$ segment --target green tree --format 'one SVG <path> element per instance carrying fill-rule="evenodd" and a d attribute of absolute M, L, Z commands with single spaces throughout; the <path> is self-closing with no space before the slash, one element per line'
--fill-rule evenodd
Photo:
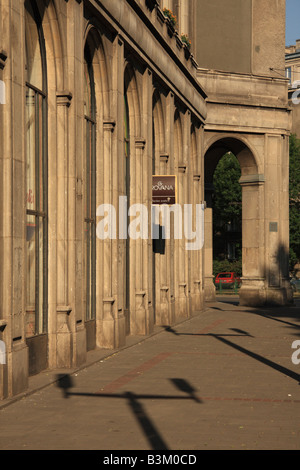
<path fill-rule="evenodd" d="M 227 253 L 227 243 L 229 242 L 235 246 L 235 258 L 240 260 L 242 253 L 241 254 L 242 244 L 241 224 L 242 208 L 242 192 L 239 180 L 241 175 L 241 171 L 239 163 L 236 157 L 231 152 L 227 152 L 220 160 L 215 170 L 213 179 L 214 193 L 213 200 L 214 256 L 215 261 L 225 260 Z M 228 260 L 226 266 L 228 271 Z M 215 266 L 219 266 L 217 262 Z M 229 226 L 232 229 L 229 231 Z"/>
<path fill-rule="evenodd" d="M 300 260 L 300 141 L 294 133 L 290 137 L 290 148 L 289 155 L 290 159 L 289 166 L 290 164 L 289 181 L 289 212 L 290 234 L 290 268 L 292 271 L 296 262 Z"/>
<path fill-rule="evenodd" d="M 225 224 L 234 220 L 238 220 L 241 218 L 242 210 L 241 204 L 242 196 L 241 187 L 239 181 L 241 175 L 241 171 L 239 163 L 236 157 L 231 152 L 227 152 L 220 160 L 215 170 L 213 179 L 214 193 L 214 221 L 216 226 L 220 227 Z"/>

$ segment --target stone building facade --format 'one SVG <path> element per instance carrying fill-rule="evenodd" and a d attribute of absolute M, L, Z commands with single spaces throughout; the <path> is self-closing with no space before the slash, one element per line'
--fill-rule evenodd
<path fill-rule="evenodd" d="M 155 325 L 171 325 L 201 311 L 206 300 L 213 297 L 210 192 L 211 174 L 218 159 L 229 149 L 236 154 L 242 167 L 243 203 L 243 283 L 241 301 L 250 305 L 259 305 L 271 302 L 282 304 L 291 301 L 287 275 L 288 221 L 288 152 L 289 116 L 286 80 L 274 77 L 270 68 L 281 64 L 282 16 L 285 2 L 270 0 L 246 0 L 240 12 L 237 1 L 160 0 L 0 0 L 0 78 L 5 94 L 0 111 L 0 255 L 0 341 L 5 347 L 5 360 L 0 366 L 0 399 L 26 391 L 29 376 L 45 370 L 75 367 L 85 363 L 88 352 L 96 348 L 116 349 L 125 344 L 128 335 L 149 335 Z M 155 244 L 149 235 L 152 229 L 152 175 L 175 175 L 178 207 L 205 205 L 205 245 L 194 251 L 186 249 L 187 237 L 176 237 L 174 233 Z M 240 26 L 225 44 L 230 52 L 227 62 L 212 42 L 214 28 L 225 34 L 224 26 L 216 11 L 232 20 L 233 13 L 241 18 Z M 139 236 L 128 236 L 128 227 L 139 219 Z M 175 28 L 162 10 L 166 7 L 178 18 Z M 183 43 L 182 32 L 192 40 L 192 50 Z M 237 42 L 245 48 L 239 51 L 241 59 L 235 54 Z M 146 207 L 146 219 L 136 212 Z M 212 27 L 209 34 L 206 23 L 209 19 Z M 193 229 L 198 219 L 193 211 Z"/>
<path fill-rule="evenodd" d="M 296 134 L 299 139 L 300 133 L 300 39 L 297 40 L 295 45 L 287 46 L 285 52 L 285 75 L 288 81 L 289 104 L 292 110 L 292 133 Z"/>

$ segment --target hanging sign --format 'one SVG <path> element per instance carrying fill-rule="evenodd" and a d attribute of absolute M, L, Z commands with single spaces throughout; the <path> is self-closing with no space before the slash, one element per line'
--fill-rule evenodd
<path fill-rule="evenodd" d="M 177 188 L 177 182 L 176 175 L 152 175 L 152 204 L 156 204 L 159 205 L 164 204 L 171 205 L 176 204 Z"/>

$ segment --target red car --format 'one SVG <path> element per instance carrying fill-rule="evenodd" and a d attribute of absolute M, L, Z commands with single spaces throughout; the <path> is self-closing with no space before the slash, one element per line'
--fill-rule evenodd
<path fill-rule="evenodd" d="M 237 286 L 240 286 L 241 282 L 241 281 L 240 277 L 235 274 L 237 273 L 231 272 L 218 273 L 215 279 L 215 283 L 218 287 L 219 286 L 221 281 L 222 288 L 223 287 L 234 287 L 235 282 Z"/>

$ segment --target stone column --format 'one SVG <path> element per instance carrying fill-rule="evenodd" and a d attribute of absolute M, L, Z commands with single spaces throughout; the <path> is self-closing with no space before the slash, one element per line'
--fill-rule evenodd
<path fill-rule="evenodd" d="M 70 187 L 69 182 L 69 136 L 68 109 L 71 103 L 71 93 L 59 92 L 57 94 L 57 163 L 56 170 L 57 185 L 56 235 L 56 252 L 57 256 L 56 279 L 57 284 L 56 291 L 56 325 L 55 329 L 56 341 L 56 347 L 53 353 L 56 353 L 56 359 L 55 364 L 57 368 L 71 367 L 73 358 L 72 349 L 72 336 L 71 315 L 72 309 L 69 298 L 69 246 L 72 242 L 69 238 L 69 225 L 70 221 L 69 202 Z"/>
<path fill-rule="evenodd" d="M 68 115 L 68 127 L 69 131 L 68 146 L 68 223 L 67 227 L 68 233 L 68 298 L 66 304 L 66 313 L 69 306 L 72 310 L 70 314 L 62 313 L 65 318 L 69 320 L 68 327 L 72 335 L 72 362 L 74 367 L 85 363 L 87 350 L 86 339 L 84 299 L 83 237 L 84 233 L 83 182 L 83 173 L 85 143 L 83 139 L 84 114 L 83 105 L 83 71 L 84 47 L 83 36 L 77 33 L 84 30 L 84 19 L 83 14 L 84 6 L 83 2 L 67 2 L 66 28 L 68 32 L 65 50 L 67 55 L 65 59 L 66 67 L 65 87 L 72 92 L 71 106 L 64 110 Z"/>
<path fill-rule="evenodd" d="M 174 324 L 175 320 L 176 302 L 177 300 L 175 296 L 175 271 L 176 267 L 175 260 L 175 244 L 171 232 L 171 238 L 165 240 L 165 252 L 162 262 L 165 266 L 164 273 L 164 278 L 161 277 L 160 291 L 161 297 L 161 310 L 163 314 L 160 319 L 161 323 L 159 324 L 170 325 Z M 174 115 L 175 109 L 174 94 L 170 91 L 166 99 L 166 126 L 165 131 L 166 153 L 169 156 L 165 164 L 163 157 L 160 165 L 165 167 L 166 174 L 172 175 L 176 174 L 174 154 Z"/>
<path fill-rule="evenodd" d="M 159 252 L 155 254 L 156 299 L 156 310 L 155 314 L 156 318 L 156 324 L 163 325 L 169 325 L 170 305 L 170 286 L 169 282 L 170 278 L 170 240 L 162 240 L 160 243 L 160 248 Z M 156 172 L 154 173 L 164 175 L 169 173 L 169 156 L 165 153 L 160 154 L 158 151 L 156 162 Z M 155 221 L 155 225 L 160 225 L 160 221 L 158 217 Z"/>
<path fill-rule="evenodd" d="M 205 301 L 210 302 L 215 301 L 216 297 L 216 291 L 215 286 L 213 280 L 214 279 L 213 272 L 213 211 L 211 207 L 206 207 L 204 214 L 204 251 L 204 272 L 205 274 L 204 283 Z"/>
<path fill-rule="evenodd" d="M 151 70 L 147 69 L 143 75 L 143 99 L 142 122 L 142 135 L 145 135 L 146 146 L 144 154 L 143 173 L 143 204 L 147 207 L 148 215 L 148 238 L 142 241 L 144 262 L 143 265 L 143 274 L 145 281 L 145 285 L 147 292 L 147 304 L 144 331 L 144 334 L 148 334 L 153 331 L 155 319 L 155 304 L 156 300 L 155 289 L 155 275 L 153 279 L 155 267 L 155 255 L 153 252 L 153 245 L 151 233 L 152 227 L 152 185 L 153 163 L 153 94 L 154 90 L 153 83 L 153 78 Z"/>
<path fill-rule="evenodd" d="M 243 270 L 242 287 L 240 291 L 240 304 L 245 305 L 255 306 L 270 305 L 285 305 L 292 301 L 291 289 L 288 280 L 288 260 L 289 252 L 288 229 L 288 152 L 285 138 L 280 135 L 265 135 L 265 156 L 264 175 L 245 175 L 240 179 L 243 189 Z"/>
<path fill-rule="evenodd" d="M 242 285 L 239 293 L 241 305 L 259 306 L 264 304 L 266 299 L 265 280 L 265 274 L 266 270 L 265 261 L 265 237 L 264 216 L 265 218 L 264 203 L 265 179 L 264 175 L 250 175 L 241 177 L 240 182 L 242 189 L 242 257 L 243 263 L 242 270 L 243 274 L 242 279 Z"/>
<path fill-rule="evenodd" d="M 265 237 L 266 247 L 265 258 L 267 282 L 267 304 L 273 304 L 285 305 L 291 300 L 290 287 L 288 282 L 289 272 L 288 262 L 289 254 L 289 239 L 287 227 L 289 226 L 288 209 L 288 170 L 289 166 L 288 159 L 288 150 L 285 140 L 287 139 L 281 135 L 266 135 L 266 156 L 265 173 L 266 177 L 265 190 Z"/>
<path fill-rule="evenodd" d="M 202 280 L 202 273 L 203 267 L 201 261 L 201 255 L 203 251 L 203 246 L 198 250 L 189 252 L 191 267 L 191 296 L 192 312 L 201 310 L 202 306 L 202 300 L 201 289 L 203 289 Z M 194 228 L 196 223 L 195 217 L 196 218 L 195 208 L 196 204 L 200 204 L 204 202 L 201 198 L 201 178 L 200 174 L 196 171 L 194 171 L 191 176 L 191 201 L 193 205 L 193 216 Z M 202 229 L 204 230 L 204 226 Z"/>
<path fill-rule="evenodd" d="M 205 190 L 206 205 L 204 213 L 204 293 L 205 301 L 211 302 L 216 300 L 216 289 L 214 284 L 213 267 L 213 213 L 211 197 L 212 197 L 213 188 L 206 185 Z"/>
<path fill-rule="evenodd" d="M 118 233 L 116 233 L 116 238 L 107 238 L 103 240 L 97 240 L 97 319 L 96 323 L 97 327 L 97 346 L 107 348 L 117 348 L 125 344 L 125 317 L 122 309 L 118 309 L 118 252 L 119 248 Z M 119 194 L 118 179 L 118 162 L 116 155 L 113 151 L 113 139 L 116 122 L 111 119 L 105 119 L 103 125 L 103 164 L 101 168 L 103 168 L 104 177 L 102 181 L 103 188 L 97 188 L 97 193 L 102 192 L 103 196 L 103 203 L 111 205 L 114 209 L 117 222 L 119 213 L 119 202 L 118 198 Z M 117 53 L 118 55 L 118 45 L 116 45 Z M 101 181 L 98 180 L 98 187 Z M 99 201 L 99 195 L 96 200 Z"/>
<path fill-rule="evenodd" d="M 187 248 L 187 244 L 189 241 L 186 237 L 186 233 L 184 225 L 185 209 L 185 204 L 191 204 L 190 196 L 191 198 L 190 191 L 191 187 L 189 183 L 192 165 L 190 152 L 191 150 L 190 134 L 191 126 L 191 115 L 189 110 L 182 117 L 182 153 L 179 157 L 178 168 L 178 181 L 179 201 L 182 211 L 182 239 L 178 241 L 178 267 L 177 265 L 179 283 L 178 298 L 179 303 L 177 312 L 176 313 L 176 320 L 189 317 L 191 313 L 191 274 L 190 267 L 191 263 L 190 252 Z"/>
<path fill-rule="evenodd" d="M 1 126 L 2 139 L 0 145 L 0 176 L 1 180 L 0 199 L 1 204 L 0 227 L 0 255 L 1 259 L 0 280 L 3 287 L 0 302 L 0 340 L 5 342 L 6 358 L 6 364 L 0 366 L 0 377 L 4 380 L 0 385 L 0 396 L 13 396 L 25 390 L 28 384 L 28 352 L 25 336 L 25 267 L 24 263 L 25 255 L 24 230 L 26 213 L 24 199 L 25 192 L 24 133 L 25 79 L 24 74 L 25 66 L 23 58 L 24 47 L 23 34 L 23 2 L 17 3 L 13 8 L 10 1 L 1 5 L 2 21 L 1 42 L 5 52 L 1 49 L 0 62 L 0 78 L 5 84 L 5 103 L 0 104 Z"/>
<path fill-rule="evenodd" d="M 148 295 L 147 286 L 144 271 L 144 262 L 147 268 L 147 259 L 145 259 L 145 252 L 142 246 L 148 241 L 142 238 L 142 226 L 140 226 L 141 236 L 134 240 L 130 234 L 131 242 L 131 255 L 132 261 L 130 275 L 133 287 L 132 291 L 131 308 L 131 334 L 146 334 L 146 321 L 148 306 Z M 135 160 L 131 166 L 132 196 L 130 205 L 137 204 L 143 205 L 143 174 L 147 168 L 144 164 L 147 164 L 147 160 L 144 155 L 146 142 L 141 138 L 137 138 L 135 142 Z M 143 221 L 143 213 L 137 214 L 142 225 Z M 147 227 L 143 227 L 148 231 L 148 221 L 146 220 Z M 142 206 L 147 209 L 146 205 Z"/>
<path fill-rule="evenodd" d="M 96 335 L 98 347 L 110 349 L 118 348 L 124 345 L 126 340 L 124 306 L 124 281 L 125 239 L 119 239 L 119 196 L 123 196 L 125 191 L 124 184 L 124 169 L 123 165 L 124 151 L 124 42 L 117 36 L 112 46 L 112 54 L 110 90 L 111 114 L 117 118 L 103 117 L 103 145 L 101 150 L 102 154 L 98 155 L 97 166 L 97 205 L 104 203 L 111 204 L 115 211 L 116 219 L 116 239 L 97 240 L 97 277 L 97 308 Z"/>
<path fill-rule="evenodd" d="M 6 102 L 6 90 L 3 71 L 7 58 L 7 54 L 2 49 L 2 38 L 1 36 L 0 51 L 0 131 L 0 191 L 0 202 L 1 206 L 0 225 L 0 257 L 2 261 L 0 272 L 0 279 L 1 285 L 4 285 L 5 273 L 3 268 L 4 254 L 4 224 L 5 222 L 3 214 L 5 214 L 4 201 L 4 194 L 2 190 L 4 187 L 4 144 L 4 136 L 3 132 L 4 122 L 4 113 Z M 8 396 L 8 380 L 7 357 L 7 344 L 9 344 L 8 325 L 7 313 L 6 315 L 3 300 L 1 297 L 0 302 L 0 353 L 1 357 L 0 364 L 0 400 Z M 2 27 L 1 8 L 0 8 L 0 24 Z"/>
<path fill-rule="evenodd" d="M 189 26 L 189 16 L 191 5 L 191 0 L 181 0 L 180 2 L 179 19 L 180 33 L 183 34 L 190 35 Z"/>
<path fill-rule="evenodd" d="M 203 127 L 199 127 L 195 125 L 192 137 L 193 143 L 191 147 L 193 154 L 193 164 L 191 169 L 189 182 L 191 190 L 190 198 L 193 205 L 193 230 L 196 230 L 196 205 L 204 204 L 204 195 L 203 180 L 202 176 L 205 171 L 201 168 L 205 165 L 202 157 L 203 135 Z M 204 282 L 203 275 L 204 269 L 203 264 L 204 260 L 203 256 L 204 250 L 204 246 L 202 246 L 202 241 L 204 237 L 204 216 L 201 222 L 201 233 L 197 234 L 199 238 L 199 249 L 190 251 L 191 273 L 192 312 L 199 311 L 203 309 L 203 296 Z"/>

